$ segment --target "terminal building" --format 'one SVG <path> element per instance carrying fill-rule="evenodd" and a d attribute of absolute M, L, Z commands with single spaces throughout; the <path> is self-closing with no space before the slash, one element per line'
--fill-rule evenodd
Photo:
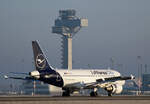
<path fill-rule="evenodd" d="M 142 74 L 142 92 L 145 94 L 150 94 L 150 74 Z"/>
<path fill-rule="evenodd" d="M 22 85 L 21 86 L 22 94 L 29 95 L 34 95 L 34 94 L 38 95 L 38 94 L 42 95 L 46 95 L 50 94 L 50 86 L 47 84 L 43 84 L 42 82 L 38 81 L 23 81 Z"/>
<path fill-rule="evenodd" d="M 62 93 L 62 89 L 54 86 L 52 85 L 46 84 L 42 82 L 38 81 L 23 81 L 22 85 L 20 86 L 21 90 L 21 94 L 28 95 L 60 95 Z"/>

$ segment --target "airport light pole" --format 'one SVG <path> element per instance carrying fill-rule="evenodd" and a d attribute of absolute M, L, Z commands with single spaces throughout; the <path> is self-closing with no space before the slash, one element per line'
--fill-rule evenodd
<path fill-rule="evenodd" d="M 145 64 L 144 68 L 145 66 L 145 73 L 147 73 L 147 64 Z"/>
<path fill-rule="evenodd" d="M 114 69 L 114 62 L 115 62 L 113 57 L 110 58 L 111 68 Z"/>
<path fill-rule="evenodd" d="M 141 56 L 137 56 L 138 66 L 138 95 L 142 94 L 141 93 L 141 78 L 140 78 L 142 74 L 142 67 Z"/>

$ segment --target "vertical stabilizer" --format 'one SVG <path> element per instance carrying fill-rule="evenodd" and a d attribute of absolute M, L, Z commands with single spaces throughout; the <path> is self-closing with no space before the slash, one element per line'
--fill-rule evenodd
<path fill-rule="evenodd" d="M 34 59 L 36 70 L 39 70 L 37 71 L 42 70 L 52 70 L 52 69 L 51 65 L 50 67 L 47 60 L 40 47 L 37 41 L 32 41 L 32 45 L 34 57 Z"/>
<path fill-rule="evenodd" d="M 63 80 L 59 73 L 57 71 L 53 70 L 53 68 L 49 65 L 47 60 L 39 45 L 37 41 L 32 41 L 32 45 L 34 57 L 35 66 L 37 71 L 39 72 L 40 76 L 39 80 L 44 81 L 46 83 L 51 84 L 58 87 L 62 87 L 63 85 Z"/>

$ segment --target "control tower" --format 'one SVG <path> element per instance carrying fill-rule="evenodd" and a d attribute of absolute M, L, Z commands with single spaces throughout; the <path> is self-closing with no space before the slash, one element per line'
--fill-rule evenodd
<path fill-rule="evenodd" d="M 72 69 L 72 39 L 74 35 L 75 37 L 75 34 L 82 28 L 80 27 L 87 26 L 88 26 L 88 20 L 86 19 L 81 19 L 76 16 L 76 11 L 72 9 L 67 9 L 69 10 L 60 10 L 59 12 L 59 16 L 55 21 L 55 26 L 52 27 L 52 33 L 54 33 L 58 34 L 62 36 L 62 40 L 61 44 L 62 42 L 61 48 L 62 46 L 62 68 L 70 70 Z"/>

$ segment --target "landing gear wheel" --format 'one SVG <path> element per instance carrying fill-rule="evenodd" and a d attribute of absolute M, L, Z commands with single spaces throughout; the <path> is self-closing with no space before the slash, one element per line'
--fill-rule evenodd
<path fill-rule="evenodd" d="M 112 97 L 112 92 L 110 90 L 108 93 L 109 98 L 110 97 Z"/>
<path fill-rule="evenodd" d="M 99 95 L 97 94 L 99 93 L 92 91 L 90 94 L 91 97 L 95 97 Z"/>
<path fill-rule="evenodd" d="M 62 94 L 62 96 L 66 97 L 69 96 L 70 96 L 70 91 L 66 90 L 68 91 L 64 91 Z"/>

